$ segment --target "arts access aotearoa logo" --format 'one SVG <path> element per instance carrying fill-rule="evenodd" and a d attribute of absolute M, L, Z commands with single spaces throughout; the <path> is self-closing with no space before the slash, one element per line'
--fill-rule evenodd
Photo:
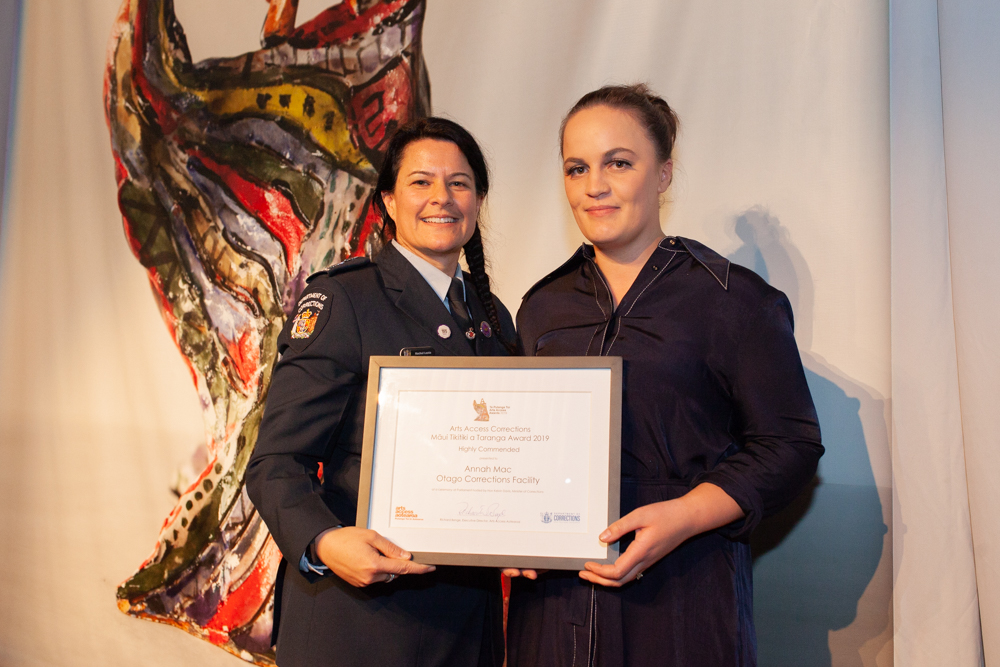
<path fill-rule="evenodd" d="M 416 512 L 408 509 L 404 506 L 396 506 L 395 511 L 394 518 L 398 520 L 415 520 L 422 521 L 423 519 L 419 517 Z"/>

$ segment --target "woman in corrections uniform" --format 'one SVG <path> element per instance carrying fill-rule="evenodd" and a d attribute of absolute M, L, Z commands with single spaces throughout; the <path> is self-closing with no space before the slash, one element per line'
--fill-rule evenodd
<path fill-rule="evenodd" d="M 561 135 L 565 191 L 578 226 L 588 241 L 563 265 L 528 291 L 518 314 L 518 334 L 526 355 L 611 355 L 623 357 L 621 518 L 600 535 L 603 542 L 621 541 L 622 554 L 614 564 L 588 563 L 583 572 L 525 572 L 513 581 L 508 628 L 508 663 L 511 667 L 573 665 L 657 665 L 743 667 L 757 664 L 752 609 L 752 565 L 748 537 L 761 518 L 785 506 L 812 478 L 823 450 L 816 416 L 792 331 L 792 313 L 787 299 L 752 272 L 733 264 L 697 241 L 662 234 L 659 216 L 660 201 L 670 184 L 677 119 L 664 101 L 640 86 L 608 86 L 584 96 L 565 118 Z"/>
<path fill-rule="evenodd" d="M 479 146 L 468 132 L 451 121 L 430 117 L 405 124 L 390 141 L 373 200 L 382 215 L 384 248 L 373 259 L 354 258 L 311 277 L 279 340 L 280 360 L 275 369 L 257 443 L 247 471 L 247 490 L 284 556 L 276 599 L 275 622 L 278 664 L 282 667 L 329 665 L 465 665 L 499 667 L 504 661 L 500 575 L 495 569 L 417 565 L 410 555 L 375 532 L 355 527 L 369 356 L 398 355 L 404 351 L 441 355 L 506 355 L 515 335 L 509 313 L 490 291 L 478 218 L 489 185 L 487 166 Z M 463 248 L 470 273 L 463 273 L 457 264 Z"/>

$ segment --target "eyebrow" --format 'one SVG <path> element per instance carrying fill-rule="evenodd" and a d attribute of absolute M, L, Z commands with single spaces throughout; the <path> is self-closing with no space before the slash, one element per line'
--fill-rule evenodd
<path fill-rule="evenodd" d="M 617 147 L 605 152 L 603 158 L 607 159 L 611 157 L 620 152 L 628 153 L 632 155 L 636 155 L 636 153 L 630 149 L 623 147 Z"/>
<path fill-rule="evenodd" d="M 411 177 L 417 175 L 431 176 L 431 177 L 435 176 L 435 173 L 427 171 L 419 170 L 408 172 L 407 177 Z M 454 172 L 456 173 L 449 174 L 446 178 L 453 178 L 457 176 L 463 176 L 467 178 L 473 179 L 473 176 L 465 172 Z"/>
<path fill-rule="evenodd" d="M 603 161 L 609 159 L 619 153 L 627 153 L 634 156 L 637 154 L 630 149 L 623 147 L 616 147 L 605 152 L 602 157 Z M 564 159 L 564 164 L 584 164 L 587 162 L 581 158 L 573 157 L 568 157 Z"/>

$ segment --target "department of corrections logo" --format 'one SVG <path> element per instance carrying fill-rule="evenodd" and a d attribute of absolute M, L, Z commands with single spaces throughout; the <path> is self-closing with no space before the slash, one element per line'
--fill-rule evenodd
<path fill-rule="evenodd" d="M 306 339 L 313 333 L 319 316 L 319 311 L 308 307 L 297 314 L 293 322 L 291 333 L 291 337 L 297 339 Z"/>
<path fill-rule="evenodd" d="M 473 406 L 477 414 L 475 421 L 489 421 L 490 417 L 487 405 L 484 399 L 479 402 L 473 401 Z"/>
<path fill-rule="evenodd" d="M 552 513 L 550 512 L 543 512 L 545 513 L 541 513 L 541 519 L 542 523 L 547 523 L 545 524 L 551 523 L 552 519 Z"/>

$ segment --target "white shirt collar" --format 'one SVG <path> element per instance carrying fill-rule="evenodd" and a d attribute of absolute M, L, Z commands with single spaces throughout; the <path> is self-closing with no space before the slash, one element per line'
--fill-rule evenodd
<path fill-rule="evenodd" d="M 406 248 L 393 239 L 391 242 L 396 249 L 421 275 L 450 312 L 447 296 L 448 291 L 451 285 L 451 277 L 429 262 Z M 456 265 L 456 276 L 462 284 L 464 294 L 464 280 L 460 265 Z"/>

